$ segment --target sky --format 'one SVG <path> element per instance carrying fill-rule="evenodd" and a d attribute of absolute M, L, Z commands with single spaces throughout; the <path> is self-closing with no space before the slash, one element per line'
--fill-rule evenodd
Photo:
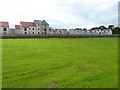
<path fill-rule="evenodd" d="M 93 27 L 97 27 L 98 26 L 103 25 L 107 26 L 112 24 L 113 25 L 117 26 L 118 24 L 118 1 L 120 0 L 0 0 L 0 21 L 5 21 L 9 22 L 11 28 L 14 28 L 15 25 L 19 25 L 21 20 L 22 21 L 32 22 L 35 20 L 46 20 L 52 28 L 78 28 L 85 28 L 89 29 Z"/>

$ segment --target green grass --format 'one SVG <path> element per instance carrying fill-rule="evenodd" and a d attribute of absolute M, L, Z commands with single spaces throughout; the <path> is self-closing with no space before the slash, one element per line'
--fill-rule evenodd
<path fill-rule="evenodd" d="M 10 88 L 46 88 L 54 82 L 58 82 L 59 84 L 55 87 L 58 88 L 117 88 L 118 86 L 118 38 L 68 38 L 64 39 L 58 38 L 49 38 L 47 39 L 4 39 L 2 40 L 3 46 L 3 51 L 2 56 L 3 54 L 3 87 Z M 42 72 L 45 74 L 41 75 L 41 73 Z"/>
<path fill-rule="evenodd" d="M 0 89 L 2 89 L 2 39 L 0 39 Z"/>

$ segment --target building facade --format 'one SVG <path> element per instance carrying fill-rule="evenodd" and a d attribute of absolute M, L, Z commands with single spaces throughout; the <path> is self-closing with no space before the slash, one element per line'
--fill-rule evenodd
<path fill-rule="evenodd" d="M 7 22 L 0 22 L 0 35 L 5 35 L 10 33 L 9 27 L 9 23 Z"/>
<path fill-rule="evenodd" d="M 17 34 L 30 35 L 34 35 L 38 34 L 36 35 L 43 34 L 49 34 L 49 24 L 44 20 L 34 20 L 34 22 L 25 22 L 21 21 L 20 24 L 21 25 L 15 25 L 15 33 Z"/>
<path fill-rule="evenodd" d="M 110 29 L 102 29 L 104 30 L 99 29 L 95 29 L 91 30 L 91 29 L 88 30 L 84 28 L 85 29 L 68 29 L 70 30 L 64 29 L 55 29 L 49 28 L 49 24 L 44 20 L 35 20 L 32 22 L 28 22 L 22 21 L 21 20 L 20 25 L 15 25 L 15 28 L 9 28 L 9 23 L 7 22 L 0 22 L 0 34 L 3 35 L 34 35 L 49 34 L 66 34 L 81 35 L 102 35 L 106 34 L 108 35 L 112 35 L 112 30 Z"/>

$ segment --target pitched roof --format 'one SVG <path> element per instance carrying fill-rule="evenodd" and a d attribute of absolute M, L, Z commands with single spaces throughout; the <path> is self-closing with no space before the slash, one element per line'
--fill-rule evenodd
<path fill-rule="evenodd" d="M 101 31 L 111 31 L 111 29 L 104 29 Z"/>
<path fill-rule="evenodd" d="M 17 29 L 20 29 L 21 27 L 21 25 L 15 25 L 16 30 Z"/>
<path fill-rule="evenodd" d="M 21 26 L 24 27 L 36 27 L 35 23 L 33 22 L 20 22 Z"/>
<path fill-rule="evenodd" d="M 94 29 L 94 31 L 101 31 L 101 29 Z"/>
<path fill-rule="evenodd" d="M 7 22 L 0 22 L 0 26 L 3 27 L 9 27 L 9 23 Z"/>
<path fill-rule="evenodd" d="M 63 31 L 67 31 L 67 29 L 60 29 Z"/>
<path fill-rule="evenodd" d="M 48 25 L 49 25 L 45 20 L 41 21 L 43 20 L 35 20 L 33 21 L 37 24 Z"/>
<path fill-rule="evenodd" d="M 57 31 L 61 31 L 61 29 L 54 29 Z"/>

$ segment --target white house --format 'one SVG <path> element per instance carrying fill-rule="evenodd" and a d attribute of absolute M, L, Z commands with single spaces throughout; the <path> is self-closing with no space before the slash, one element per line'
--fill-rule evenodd
<path fill-rule="evenodd" d="M 102 33 L 101 32 L 101 29 L 95 29 L 94 28 L 93 33 L 98 34 Z"/>
<path fill-rule="evenodd" d="M 51 34 L 55 34 L 55 29 L 49 29 L 50 33 Z"/>
<path fill-rule="evenodd" d="M 73 29 L 69 29 L 69 34 L 79 34 L 81 30 Z"/>
<path fill-rule="evenodd" d="M 61 29 L 55 29 L 55 34 L 62 34 Z"/>
<path fill-rule="evenodd" d="M 62 34 L 68 34 L 68 33 L 67 29 L 61 29 Z"/>
<path fill-rule="evenodd" d="M 103 34 L 108 34 L 112 35 L 112 30 L 110 29 L 104 29 L 100 32 Z"/>
<path fill-rule="evenodd" d="M 9 23 L 7 22 L 0 22 L 0 35 L 4 34 L 3 35 L 11 33 L 10 32 L 9 27 Z"/>

